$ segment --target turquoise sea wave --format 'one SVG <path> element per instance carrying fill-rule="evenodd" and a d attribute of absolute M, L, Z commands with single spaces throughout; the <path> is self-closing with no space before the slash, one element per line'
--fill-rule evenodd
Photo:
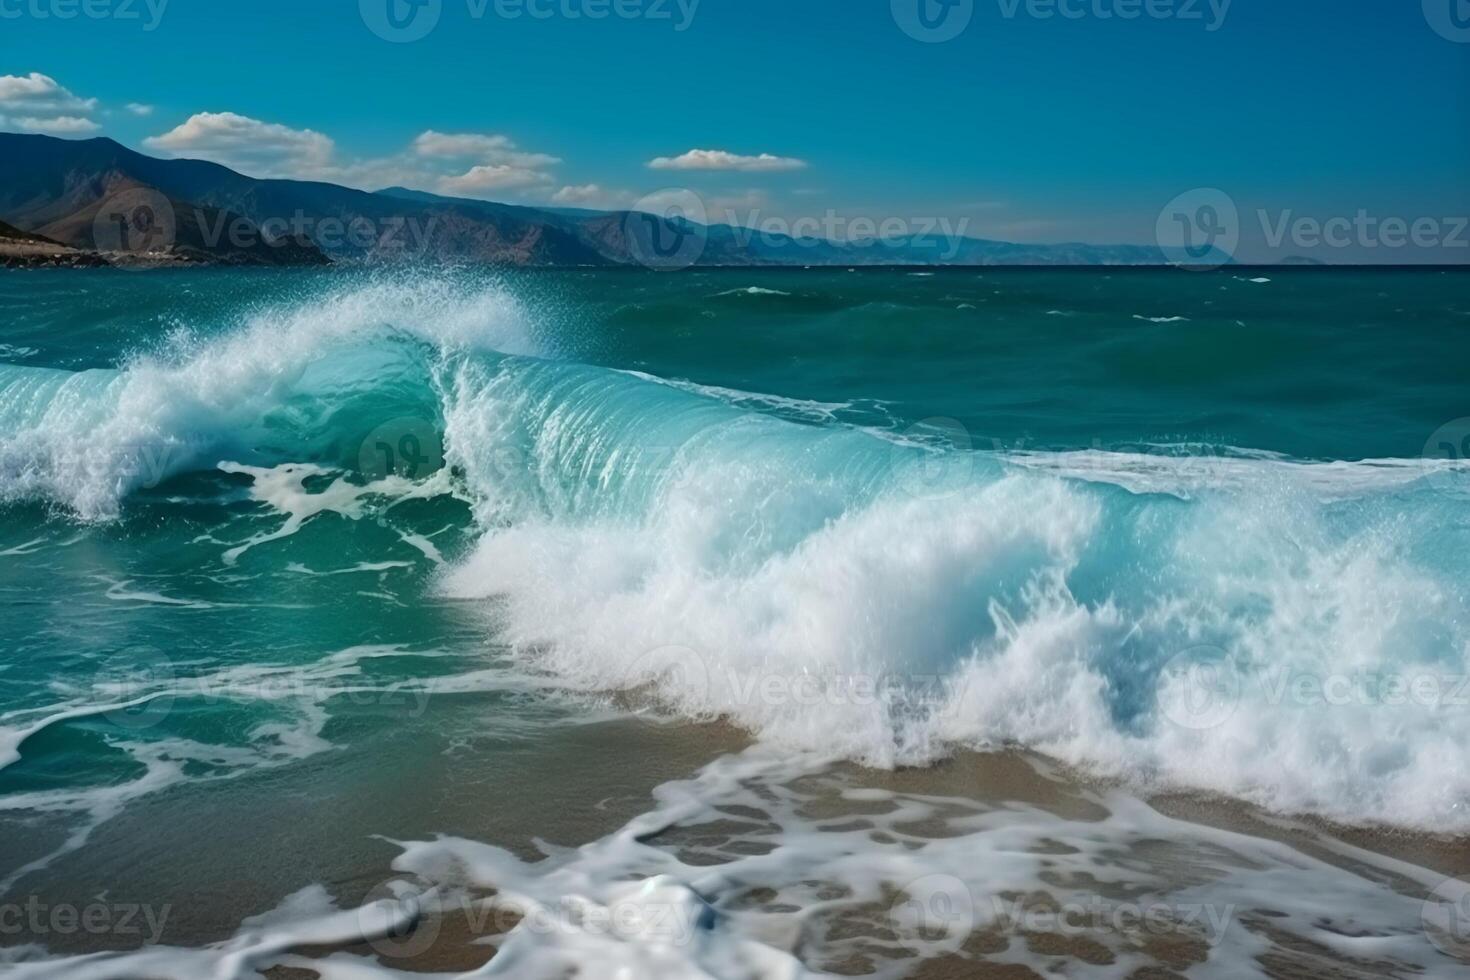
<path fill-rule="evenodd" d="M 586 691 L 653 685 L 665 701 L 697 717 L 725 716 L 764 736 L 884 765 L 933 759 L 954 745 L 1017 742 L 1116 773 L 1213 789 L 1289 809 L 1426 826 L 1469 823 L 1470 771 L 1444 765 L 1470 733 L 1470 712 L 1392 703 L 1372 686 L 1435 676 L 1446 689 L 1467 670 L 1465 473 L 1456 457 L 1455 406 L 1469 321 L 1463 275 L 1290 273 L 1264 283 L 1225 273 L 758 273 L 730 271 L 678 277 L 561 273 L 515 277 L 201 273 L 5 280 L 8 338 L 28 355 L 0 367 L 0 494 L 11 655 L 5 671 L 10 762 L 35 766 L 28 740 L 93 699 L 87 663 L 141 641 L 196 677 L 266 659 L 230 625 L 216 638 L 205 624 L 182 651 L 137 627 L 100 622 L 81 650 L 31 605 L 31 597 L 108 597 L 116 608 L 287 608 L 307 576 L 373 569 L 383 601 L 411 607 L 424 595 L 491 601 L 500 614 L 488 633 L 526 668 Z M 770 673 L 800 673 L 821 688 L 881 676 L 882 695 L 809 709 L 757 699 L 741 686 Z M 1169 671 L 1202 658 L 1226 671 L 1234 710 L 1216 725 L 1175 725 L 1170 710 L 1195 710 Z M 324 610 L 292 666 L 371 639 Z M 1350 686 L 1340 711 L 1303 711 L 1279 685 L 1302 675 Z M 90 564 L 97 546 L 117 551 L 126 565 L 107 576 Z"/>
<path fill-rule="evenodd" d="M 897 269 L 800 273 L 726 270 L 665 277 L 624 273 L 75 273 L 0 278 L 0 630 L 0 818 L 20 826 L 38 812 L 66 832 L 10 845 L 3 885 L 36 878 L 143 799 L 303 765 L 359 740 L 379 740 L 378 765 L 394 766 L 393 738 L 360 723 L 362 704 L 391 704 L 406 727 L 422 719 L 431 698 L 488 698 L 484 724 L 526 739 L 635 702 L 698 719 L 727 719 L 767 745 L 885 767 L 934 763 L 956 749 L 1017 745 L 1139 787 L 1207 790 L 1285 812 L 1438 831 L 1470 830 L 1470 472 L 1463 466 L 1470 297 L 1463 274 L 948 271 L 920 279 Z"/>

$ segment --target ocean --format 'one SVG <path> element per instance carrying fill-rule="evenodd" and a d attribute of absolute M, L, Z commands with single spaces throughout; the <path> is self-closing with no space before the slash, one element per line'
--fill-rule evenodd
<path fill-rule="evenodd" d="M 966 269 L 693 270 L 689 271 L 77 270 L 0 275 L 0 972 L 20 977 L 489 976 L 763 977 L 984 975 L 981 966 L 1064 976 L 1463 976 L 1469 943 L 1470 812 L 1470 278 L 1461 270 Z"/>

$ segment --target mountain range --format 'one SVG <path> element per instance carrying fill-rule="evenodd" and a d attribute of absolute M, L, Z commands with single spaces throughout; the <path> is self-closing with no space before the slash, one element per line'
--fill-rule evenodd
<path fill-rule="evenodd" d="M 150 158 L 107 138 L 68 140 L 39 135 L 0 133 L 0 223 L 0 264 L 178 264 L 290 265 L 413 260 L 529 266 L 648 266 L 1005 265 L 1159 265 L 1167 260 L 1157 247 L 1072 244 L 1028 245 L 934 234 L 847 241 L 785 235 L 644 212 L 542 208 L 447 197 L 399 187 L 369 192 L 323 182 L 252 178 L 210 161 Z"/>

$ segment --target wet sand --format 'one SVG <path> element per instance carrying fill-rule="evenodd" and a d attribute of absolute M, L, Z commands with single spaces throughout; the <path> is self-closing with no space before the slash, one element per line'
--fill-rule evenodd
<path fill-rule="evenodd" d="M 1043 869 L 1035 884 L 975 898 L 974 923 L 948 943 L 896 935 L 891 913 L 905 898 L 898 890 L 813 917 L 794 912 L 774 888 L 756 880 L 710 898 L 719 914 L 741 917 L 754 938 L 828 974 L 936 980 L 973 977 L 1019 978 L 1127 967 L 1131 980 L 1184 977 L 1211 957 L 1211 941 L 1195 924 L 1142 929 L 1137 922 L 1093 921 L 1071 909 L 1082 892 L 1109 908 L 1149 895 L 1209 897 L 1212 876 L 1261 863 L 1248 842 L 1283 846 L 1419 903 L 1429 895 L 1427 881 L 1470 872 L 1470 840 L 1278 817 L 1231 800 L 1184 794 L 1155 797 L 1119 832 L 1113 812 L 1130 794 L 1028 753 L 962 752 L 931 767 L 881 771 L 841 763 L 771 781 L 740 780 L 730 785 L 745 796 L 711 800 L 721 819 L 666 825 L 646 841 L 694 868 L 714 869 L 774 850 L 793 818 L 846 838 L 861 860 L 949 845 L 981 866 L 1015 846 Z M 608 720 L 477 742 L 462 733 L 483 725 L 484 709 L 471 699 L 424 721 L 426 736 L 390 771 L 366 743 L 278 773 L 143 799 L 97 829 L 91 842 L 26 883 L 48 902 L 84 903 L 96 895 L 167 906 L 173 911 L 161 943 L 191 949 L 228 940 L 245 919 L 265 913 L 302 888 L 321 884 L 341 910 L 383 897 L 384 884 L 411 877 L 393 867 L 401 842 L 449 836 L 499 845 L 525 862 L 537 862 L 546 847 L 577 848 L 604 839 L 655 808 L 655 789 L 750 749 L 750 738 L 730 726 L 637 719 Z M 470 904 L 450 914 L 426 914 L 391 940 L 296 947 L 265 974 L 281 980 L 318 976 L 310 962 L 344 952 L 408 973 L 464 974 L 482 968 L 521 919 L 493 902 L 495 889 L 477 885 L 466 893 Z M 1230 928 L 1246 931 L 1264 948 L 1254 964 L 1266 976 L 1300 978 L 1411 976 L 1390 958 L 1354 960 L 1298 934 L 1296 925 L 1265 903 L 1236 909 Z M 128 937 L 46 936 L 53 955 L 136 948 Z M 819 864 L 810 870 L 816 894 L 842 895 L 850 883 L 827 881 Z M 993 922 L 987 917 L 1002 905 L 1022 914 L 1020 920 Z M 997 852 L 989 839 L 1019 829 L 1027 832 Z M 0 948 L 26 939 L 6 934 Z M 1079 865 L 1079 847 L 1096 851 Z M 942 872 L 974 871 L 940 864 Z"/>
<path fill-rule="evenodd" d="M 772 945 L 790 950 L 810 967 L 839 975 L 911 976 L 918 980 L 1015 979 L 1087 974 L 1088 968 L 1117 968 L 1119 946 L 1143 963 L 1126 974 L 1132 980 L 1175 980 L 1208 960 L 1211 945 L 1188 929 L 1117 929 L 1104 925 L 1062 932 L 979 925 L 951 952 L 905 962 L 878 955 L 827 956 L 822 949 L 807 946 L 797 930 L 765 936 Z M 841 765 L 793 782 L 792 787 L 813 794 L 804 814 L 815 819 L 862 821 L 874 808 L 849 794 L 823 793 L 835 780 L 851 788 L 925 799 L 944 798 L 1046 812 L 1069 821 L 1106 825 L 1110 813 L 1099 800 L 1118 788 L 1089 780 L 1041 758 L 1015 751 L 961 754 L 933 767 L 886 772 Z M 1393 862 L 1403 861 L 1448 877 L 1470 871 L 1470 840 L 1393 830 L 1338 827 L 1320 821 L 1281 818 L 1230 800 L 1175 793 L 1148 801 L 1165 818 L 1281 844 L 1421 900 L 1428 895 L 1422 883 L 1392 874 Z M 1351 959 L 1273 924 L 1271 909 L 1240 909 L 1240 922 L 1269 947 L 1253 964 L 1266 976 L 1286 978 L 1363 978 L 1400 975 L 1393 960 Z M 437 937 L 423 952 L 390 960 L 393 968 L 413 973 L 467 973 L 487 964 L 517 918 L 500 914 L 484 929 L 474 929 L 463 916 L 428 917 L 418 926 Z M 1204 860 L 1195 844 L 1162 839 L 1118 844 L 1155 873 L 1174 876 L 1188 885 Z M 702 825 L 695 829 L 668 828 L 658 843 L 680 851 L 692 864 L 707 860 L 719 826 Z M 738 732 L 718 726 L 673 725 L 665 733 L 679 741 L 738 752 L 746 742 Z M 878 922 L 885 909 L 874 907 L 871 919 L 861 910 L 848 913 L 847 935 L 892 938 Z M 1044 890 L 1003 896 L 1045 916 L 1062 908 Z M 298 950 L 300 956 L 313 958 L 337 952 L 373 957 L 373 944 Z M 547 812 L 546 833 L 560 840 L 586 828 L 573 828 L 561 813 Z M 300 961 L 267 973 L 276 980 L 313 977 L 310 966 Z M 907 825 L 913 835 L 938 839 L 949 833 L 943 820 Z M 1096 894 L 1115 901 L 1127 894 L 1099 879 Z M 1021 954 L 1035 965 L 1000 961 Z M 1068 852 L 1066 844 L 1051 842 L 1059 854 Z"/>

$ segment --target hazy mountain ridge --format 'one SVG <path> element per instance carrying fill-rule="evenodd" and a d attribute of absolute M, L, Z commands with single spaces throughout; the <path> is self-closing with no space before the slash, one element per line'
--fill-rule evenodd
<path fill-rule="evenodd" d="M 544 208 L 447 197 L 400 187 L 368 192 L 322 182 L 252 178 L 210 161 L 151 158 L 106 138 L 68 140 L 36 135 L 0 134 L 0 218 L 22 231 L 44 235 L 71 249 L 116 255 L 116 243 L 98 242 L 98 214 L 122 192 L 153 196 L 171 208 L 173 241 L 153 252 L 124 247 L 124 258 L 134 262 L 295 265 L 329 261 L 376 262 L 409 259 L 529 266 L 636 266 L 648 251 L 648 240 L 695 241 L 685 263 L 707 266 L 896 265 L 1159 265 L 1167 260 L 1158 248 L 1138 246 L 1030 245 L 940 235 L 844 242 L 791 236 L 725 224 L 702 225 L 631 212 Z"/>
<path fill-rule="evenodd" d="M 35 233 L 23 231 L 0 220 L 0 268 L 28 268 L 94 266 L 107 265 L 107 262 L 94 254 L 73 249 Z"/>

